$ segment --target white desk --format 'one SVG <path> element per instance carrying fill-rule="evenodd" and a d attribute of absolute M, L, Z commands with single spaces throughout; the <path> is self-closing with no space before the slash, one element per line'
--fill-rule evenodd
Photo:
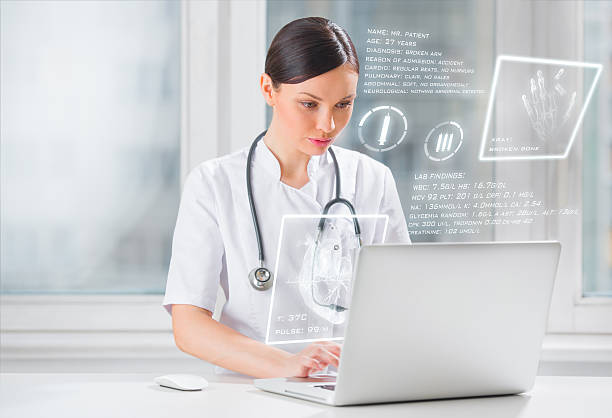
<path fill-rule="evenodd" d="M 151 417 L 198 418 L 221 417 L 273 418 L 278 417 L 374 417 L 378 418 L 395 417 L 469 418 L 558 417 L 612 417 L 612 377 L 537 377 L 534 390 L 522 395 L 342 407 L 331 407 L 260 391 L 253 386 L 251 379 L 238 376 L 205 375 L 211 385 L 202 391 L 184 392 L 158 386 L 152 380 L 158 374 L 42 374 L 8 373 L 0 375 L 0 416 L 10 418 L 63 417 Z"/>

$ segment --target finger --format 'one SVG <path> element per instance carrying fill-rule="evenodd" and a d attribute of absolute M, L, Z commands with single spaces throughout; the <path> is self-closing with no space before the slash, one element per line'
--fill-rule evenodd
<path fill-rule="evenodd" d="M 538 69 L 537 73 L 539 92 L 540 98 L 542 102 L 545 102 L 546 93 L 545 82 L 542 71 Z"/>
<path fill-rule="evenodd" d="M 532 77 L 530 80 L 530 90 L 532 98 L 532 101 L 537 112 L 538 108 L 538 106 L 537 89 L 536 83 L 534 79 Z"/>
<path fill-rule="evenodd" d="M 339 361 L 339 359 L 341 352 L 341 348 L 336 346 L 331 345 L 329 346 L 323 346 L 322 349 L 326 351 L 328 353 L 335 359 Z"/>
<path fill-rule="evenodd" d="M 322 350 L 330 356 L 329 361 L 333 363 L 332 358 L 338 363 L 341 352 L 342 347 L 334 342 L 328 341 L 323 341 L 321 342 L 314 343 L 308 347 L 308 353 L 315 353 Z"/>
<path fill-rule="evenodd" d="M 338 359 L 339 357 L 339 349 L 338 349 L 334 347 L 325 347 L 324 349 L 331 355 L 335 358 Z"/>
<path fill-rule="evenodd" d="M 327 346 L 336 347 L 342 348 L 342 343 L 337 343 L 333 341 L 322 341 L 320 344 Z"/>
<path fill-rule="evenodd" d="M 331 352 L 333 351 L 328 351 L 326 350 L 328 353 L 333 359 L 331 362 L 332 365 L 336 367 L 340 366 L 339 365 L 339 352 L 338 354 Z"/>
<path fill-rule="evenodd" d="M 316 372 L 323 370 L 327 365 L 326 363 L 322 361 L 315 358 L 309 358 L 309 361 L 306 363 L 310 366 L 307 366 L 306 374 L 309 375 Z"/>
<path fill-rule="evenodd" d="M 330 342 L 331 343 L 327 344 L 324 345 L 327 350 L 333 353 L 337 356 L 339 357 L 342 350 L 342 346 L 336 343 Z"/>
<path fill-rule="evenodd" d="M 524 93 L 522 96 L 523 103 L 529 117 L 533 125 L 536 121 L 535 115 L 532 108 L 527 99 L 527 97 Z"/>
<path fill-rule="evenodd" d="M 314 351 L 309 354 L 310 358 L 314 360 L 318 363 L 316 367 L 318 368 L 322 368 L 326 367 L 329 362 L 331 361 L 331 357 L 326 353 L 322 350 L 317 350 L 315 351 Z"/>
<path fill-rule="evenodd" d="M 322 347 L 318 347 L 320 348 L 312 354 L 311 357 L 315 358 L 325 366 L 329 364 L 331 364 L 337 367 L 337 366 L 339 362 L 337 357 L 331 354 L 327 350 Z"/>
<path fill-rule="evenodd" d="M 300 363 L 302 366 L 312 370 L 317 370 L 315 369 L 321 368 L 321 362 L 315 358 L 307 356 L 302 356 L 300 359 Z"/>

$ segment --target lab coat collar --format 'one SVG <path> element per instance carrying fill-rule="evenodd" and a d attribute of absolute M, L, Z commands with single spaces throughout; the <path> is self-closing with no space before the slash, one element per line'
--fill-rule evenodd
<path fill-rule="evenodd" d="M 277 180 L 280 181 L 281 175 L 280 163 L 262 139 L 257 144 L 254 155 L 254 163 L 263 166 L 263 168 Z M 315 174 L 320 168 L 333 163 L 331 156 L 329 155 L 329 151 L 327 151 L 322 155 L 311 156 L 307 168 L 307 172 L 310 180 L 313 180 Z"/>

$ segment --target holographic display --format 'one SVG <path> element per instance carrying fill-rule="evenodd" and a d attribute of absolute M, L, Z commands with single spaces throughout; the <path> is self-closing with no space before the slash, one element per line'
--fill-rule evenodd
<path fill-rule="evenodd" d="M 602 69 L 600 64 L 529 57 L 498 56 L 492 82 L 491 94 L 481 141 L 480 160 L 562 159 L 568 156 L 589 103 Z"/>
<path fill-rule="evenodd" d="M 361 244 L 384 243 L 388 221 L 388 215 L 289 215 L 282 218 L 278 251 L 266 338 L 266 344 L 280 344 L 327 340 L 338 340 L 343 338 L 346 320 L 349 313 L 354 270 L 360 245 L 359 239 L 355 234 L 353 219 L 357 218 L 361 231 Z M 320 235 L 317 226 L 321 217 L 326 219 Z"/>

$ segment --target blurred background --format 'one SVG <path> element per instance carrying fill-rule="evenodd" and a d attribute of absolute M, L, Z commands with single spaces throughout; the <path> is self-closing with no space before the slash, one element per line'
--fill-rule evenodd
<path fill-rule="evenodd" d="M 392 167 L 413 241 L 557 240 L 563 245 L 539 370 L 542 375 L 612 375 L 612 70 L 612 1 L 398 1 L 276 1 L 272 0 L 192 1 L 22 1 L 0 0 L 0 240 L 0 372 L 193 372 L 210 366 L 175 348 L 169 314 L 161 307 L 182 183 L 187 173 L 199 162 L 247 147 L 272 119 L 258 87 L 268 45 L 281 27 L 300 16 L 324 16 L 346 28 L 360 57 L 361 71 L 353 116 L 337 144 L 363 152 Z M 567 157 L 555 160 L 506 162 L 477 160 L 494 88 L 492 81 L 498 56 L 505 55 L 601 64 L 600 78 L 584 74 L 579 91 L 583 115 Z M 412 222 L 411 214 L 427 212 L 413 205 L 420 174 L 434 172 L 462 172 L 470 184 L 489 181 L 506 183 L 511 191 L 530 194 L 545 209 L 567 209 L 568 215 L 536 216 L 533 222 L 516 227 L 490 225 L 474 231 L 433 233 L 431 227 Z M 445 59 L 460 60 L 473 71 L 462 79 L 474 92 L 430 94 L 415 92 L 392 95 L 367 89 L 368 43 L 377 27 L 430 34 L 415 46 L 441 52 Z M 396 106 L 406 120 L 405 136 L 392 151 L 367 148 L 360 123 L 369 110 L 381 105 Z M 434 161 L 425 157 L 422 147 L 432 128 L 449 119 L 462 126 L 462 150 L 446 161 Z M 513 116 L 496 113 L 490 121 L 493 127 L 513 123 Z M 214 318 L 221 316 L 225 296 L 220 292 Z M 443 209 L 428 209 L 429 213 L 448 213 Z"/>

